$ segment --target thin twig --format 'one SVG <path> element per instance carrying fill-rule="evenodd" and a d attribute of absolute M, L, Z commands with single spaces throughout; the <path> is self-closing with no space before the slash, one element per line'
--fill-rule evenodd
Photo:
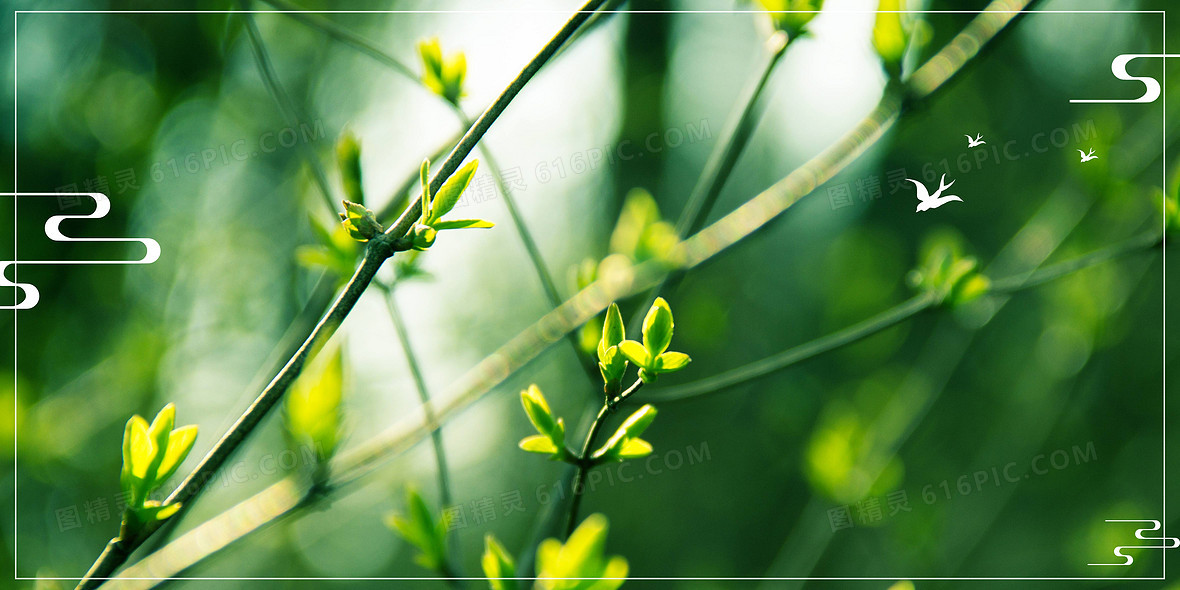
<path fill-rule="evenodd" d="M 1152 231 L 1095 251 L 1080 257 L 1052 265 L 1032 272 L 997 280 L 992 283 L 991 291 L 997 293 L 1012 293 L 1033 287 L 1069 274 L 1128 254 L 1157 249 L 1163 242 L 1163 235 L 1157 231 Z"/>
<path fill-rule="evenodd" d="M 304 25 L 322 32 L 335 39 L 353 47 L 384 65 L 411 79 L 416 78 L 416 74 L 407 66 L 360 35 L 337 24 L 333 21 L 318 14 L 306 12 L 300 7 L 286 0 L 260 0 L 263 2 L 281 10 L 283 14 Z"/>
<path fill-rule="evenodd" d="M 437 474 L 441 505 L 450 506 L 453 501 L 445 452 L 442 437 L 441 426 L 438 422 L 420 364 L 410 342 L 404 319 L 397 304 L 393 287 L 379 282 L 373 283 L 382 289 L 396 334 L 404 354 L 427 419 L 432 430 L 432 440 L 437 466 Z"/>
<path fill-rule="evenodd" d="M 438 98 L 452 110 L 464 130 L 470 130 L 474 124 L 459 105 L 444 98 L 429 89 L 412 69 L 396 58 L 362 37 L 318 15 L 292 11 L 289 16 L 300 22 L 352 47 L 405 77 Z M 551 306 L 555 307 L 561 304 L 562 299 L 552 275 L 545 262 L 538 246 L 521 213 L 514 196 L 505 182 L 489 148 L 485 145 L 479 148 L 486 165 L 512 219 L 514 226 Z M 592 382 L 596 383 L 598 378 L 596 369 L 584 359 L 577 336 L 571 333 L 568 338 L 579 364 Z M 395 197 L 378 214 L 379 220 L 391 216 L 393 211 L 403 203 L 399 198 L 404 198 L 412 189 L 415 178 L 395 193 Z M 296 6 L 286 0 L 261 0 L 283 10 L 296 10 Z M 440 151 L 444 150 L 455 143 L 452 141 L 443 145 Z"/>
<path fill-rule="evenodd" d="M 637 379 L 628 389 L 613 399 L 606 400 L 593 421 L 585 439 L 578 459 L 571 489 L 572 496 L 568 512 L 565 530 L 565 538 L 569 536 L 577 526 L 579 507 L 585 491 L 585 479 L 595 464 L 591 456 L 591 451 L 596 441 L 597 436 L 607 417 L 615 411 L 620 404 L 631 396 L 643 386 L 644 382 Z"/>
<path fill-rule="evenodd" d="M 726 123 L 717 142 L 709 155 L 702 172 L 692 190 L 675 226 L 677 238 L 682 238 L 698 231 L 707 218 L 737 162 L 751 138 L 763 111 L 761 99 L 773 72 L 785 53 L 793 38 L 786 37 L 785 33 L 779 32 L 770 37 L 765 43 L 768 53 L 765 63 L 745 93 L 745 97 Z M 682 275 L 671 275 L 661 281 L 647 296 L 644 304 L 639 306 L 627 328 L 635 332 L 655 299 L 663 294 Z"/>
<path fill-rule="evenodd" d="M 648 401 L 659 402 L 678 401 L 719 392 L 742 383 L 748 382 L 857 341 L 900 323 L 934 306 L 934 298 L 923 293 L 859 323 L 788 349 L 762 359 L 708 378 L 673 387 L 648 395 Z"/>
<path fill-rule="evenodd" d="M 860 323 L 714 376 L 656 392 L 648 397 L 650 401 L 679 401 L 716 393 L 779 371 L 803 361 L 877 333 L 935 306 L 934 299 L 926 295 L 918 295 Z M 1150 232 L 1080 257 L 1056 264 L 1028 273 L 1019 274 L 995 280 L 989 292 L 997 295 L 1014 293 L 1032 288 L 1083 269 L 1130 254 L 1153 251 L 1160 245 L 1162 238 L 1158 232 Z"/>
<path fill-rule="evenodd" d="M 440 505 L 444 508 L 453 505 L 453 501 L 447 460 L 442 437 L 442 428 L 437 419 L 421 367 L 410 341 L 404 318 L 395 299 L 394 286 L 378 281 L 374 283 L 383 291 L 393 326 L 409 367 L 426 419 L 430 423 L 433 451 L 436 463 L 436 474 L 438 481 Z M 457 574 L 450 562 L 461 563 L 458 543 L 451 543 L 451 552 L 455 555 L 448 555 L 444 561 L 442 574 L 447 578 L 449 583 L 458 584 L 456 578 L 463 577 Z M 450 530 L 447 534 L 453 539 L 457 536 L 456 531 Z"/>
<path fill-rule="evenodd" d="M 268 91 L 276 103 L 287 125 L 292 127 L 306 121 L 298 107 L 282 85 L 274 69 L 252 14 L 248 12 L 243 12 L 237 15 L 230 14 L 230 18 L 237 16 L 243 19 L 244 25 L 260 75 Z M 318 189 L 329 211 L 335 211 L 336 207 L 326 173 L 319 161 L 306 143 L 300 142 L 299 149 L 307 160 Z M 243 10 L 248 10 L 247 0 L 238 0 Z"/>

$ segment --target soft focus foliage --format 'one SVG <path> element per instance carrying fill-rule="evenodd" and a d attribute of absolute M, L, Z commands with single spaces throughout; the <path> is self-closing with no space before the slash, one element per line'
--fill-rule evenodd
<path fill-rule="evenodd" d="M 574 531 L 564 544 L 553 538 L 547 539 L 538 546 L 536 561 L 537 589 L 542 590 L 612 590 L 622 585 L 628 573 L 628 562 L 624 557 L 604 555 L 609 524 L 605 516 L 595 513 L 585 519 Z"/>
<path fill-rule="evenodd" d="M 989 285 L 988 278 L 978 273 L 978 261 L 974 258 L 961 255 L 959 243 L 948 236 L 932 236 L 924 246 L 919 266 L 907 275 L 907 279 L 912 287 L 929 295 L 937 303 L 955 306 L 972 301 L 987 292 Z"/>
<path fill-rule="evenodd" d="M 438 574 L 448 575 L 448 544 L 447 537 L 448 525 L 445 517 L 436 518 L 420 494 L 412 486 L 406 489 L 406 504 L 405 513 L 390 514 L 386 519 L 386 524 L 406 541 L 418 550 L 413 560 L 424 568 Z"/>
<path fill-rule="evenodd" d="M 487 578 L 491 590 L 514 590 L 518 587 L 516 580 L 510 579 L 516 577 L 515 565 L 511 556 L 503 546 L 490 533 L 485 536 L 485 549 L 481 559 L 481 566 L 484 574 Z"/>
<path fill-rule="evenodd" d="M 522 439 L 518 444 L 521 449 L 529 452 L 550 455 L 553 460 L 568 460 L 571 456 L 565 445 L 565 435 L 564 422 L 562 418 L 555 418 L 552 414 L 547 401 L 539 388 L 534 383 L 520 393 L 521 401 L 527 415 L 539 434 Z"/>
<path fill-rule="evenodd" d="M 460 51 L 444 56 L 438 37 L 428 39 L 418 42 L 418 50 L 423 66 L 423 72 L 422 79 L 426 86 L 453 104 L 458 104 L 460 98 L 465 95 L 464 82 L 467 71 L 466 55 Z"/>
<path fill-rule="evenodd" d="M 341 435 L 341 424 L 343 416 L 342 404 L 344 392 L 344 357 L 342 347 L 336 346 L 317 356 L 294 383 L 286 395 L 284 419 L 288 435 L 294 444 L 295 450 L 312 449 L 319 462 L 326 463 L 335 454 Z"/>
<path fill-rule="evenodd" d="M 767 10 L 775 28 L 786 32 L 789 38 L 793 39 L 803 33 L 807 24 L 816 17 L 823 6 L 823 0 L 757 0 L 763 9 Z"/>

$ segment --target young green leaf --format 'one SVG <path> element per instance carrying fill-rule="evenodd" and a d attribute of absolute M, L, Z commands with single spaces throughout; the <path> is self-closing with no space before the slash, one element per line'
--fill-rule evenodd
<path fill-rule="evenodd" d="M 358 241 L 364 242 L 375 237 L 384 231 L 383 226 L 377 221 L 374 213 L 362 205 L 344 199 L 345 212 L 340 214 L 342 224 L 352 237 Z"/>
<path fill-rule="evenodd" d="M 336 452 L 341 435 L 344 360 L 342 347 L 336 346 L 332 349 L 322 351 L 292 385 L 286 397 L 284 408 L 284 424 L 287 435 L 294 446 L 313 448 L 318 463 L 326 464 Z"/>
<path fill-rule="evenodd" d="M 654 364 L 654 369 L 660 373 L 665 373 L 679 370 L 691 362 L 691 358 L 686 354 L 678 352 L 666 352 L 656 357 Z"/>
<path fill-rule="evenodd" d="M 126 423 L 123 441 L 123 464 L 121 474 L 121 486 L 123 490 L 131 495 L 133 505 L 139 503 L 138 499 L 146 496 L 146 492 L 141 491 L 145 484 L 146 472 L 152 448 L 148 433 L 148 423 L 141 416 L 135 415 Z"/>
<path fill-rule="evenodd" d="M 603 326 L 602 338 L 598 348 L 601 361 L 606 349 L 617 345 L 625 339 L 625 329 L 619 308 L 614 302 L 608 308 Z"/>
<path fill-rule="evenodd" d="M 872 42 L 879 55 L 888 74 L 894 78 L 900 78 L 902 74 L 902 62 L 909 39 L 909 35 L 903 24 L 903 14 L 898 12 L 901 8 L 901 0 L 880 0 L 872 33 Z"/>
<path fill-rule="evenodd" d="M 634 189 L 629 192 L 610 240 L 611 253 L 621 255 L 634 263 L 650 260 L 665 260 L 679 241 L 674 227 L 669 223 L 661 219 L 659 209 L 652 195 L 643 189 Z"/>
<path fill-rule="evenodd" d="M 436 239 L 438 231 L 456 229 L 490 228 L 494 226 L 492 222 L 480 219 L 441 220 L 441 218 L 454 208 L 470 182 L 478 165 L 478 160 L 473 160 L 450 176 L 436 194 L 431 195 L 429 183 L 429 160 L 424 160 L 420 168 L 421 201 L 421 216 L 417 225 L 411 229 L 408 235 L 412 249 L 422 251 L 431 247 Z"/>
<path fill-rule="evenodd" d="M 788 38 L 792 39 L 804 33 L 807 24 L 817 16 L 823 5 L 823 0 L 758 0 L 759 4 L 769 13 L 773 26 L 777 29 L 788 33 Z"/>
<path fill-rule="evenodd" d="M 646 383 L 654 381 L 659 374 L 676 371 L 687 365 L 691 360 L 687 355 L 677 352 L 665 352 L 670 344 L 674 326 L 672 313 L 666 301 L 662 298 L 657 298 L 645 318 L 643 326 L 643 344 L 626 339 L 618 345 L 619 351 L 631 362 L 640 368 L 639 378 Z"/>
<path fill-rule="evenodd" d="M 176 471 L 192 449 L 198 433 L 198 427 L 194 425 L 188 425 L 173 430 L 169 437 L 163 459 L 158 468 L 157 481 L 166 482 Z"/>
<path fill-rule="evenodd" d="M 662 297 L 658 297 L 654 302 L 643 322 L 643 345 L 652 357 L 656 357 L 665 352 L 671 341 L 673 330 L 673 318 L 672 313 L 667 303 Z"/>
<path fill-rule="evenodd" d="M 990 281 L 977 270 L 978 263 L 974 258 L 961 255 L 957 239 L 943 236 L 935 236 L 927 240 L 920 265 L 909 273 L 907 278 L 912 287 L 931 296 L 937 304 L 953 307 L 967 303 L 985 294 L 990 288 Z"/>
<path fill-rule="evenodd" d="M 495 226 L 493 222 L 480 219 L 456 219 L 458 220 L 437 221 L 432 227 L 437 230 L 463 229 L 474 228 L 490 228 Z"/>
<path fill-rule="evenodd" d="M 134 535 L 149 523 L 169 517 L 179 509 L 179 504 L 164 505 L 147 499 L 150 494 L 166 482 L 175 472 L 191 450 L 197 435 L 197 427 L 192 425 L 175 428 L 175 406 L 169 403 L 159 412 L 150 425 L 141 416 L 135 415 L 126 424 L 122 446 L 123 464 L 120 475 L 121 487 L 127 497 L 127 506 L 123 520 L 124 534 Z"/>
<path fill-rule="evenodd" d="M 643 439 L 635 438 L 629 438 L 625 440 L 617 454 L 617 459 L 622 460 L 644 457 L 652 453 L 653 449 L 652 445 Z"/>
<path fill-rule="evenodd" d="M 649 404 L 645 404 L 625 420 L 603 446 L 591 456 L 596 460 L 618 460 L 646 455 L 651 452 L 651 445 L 638 438 L 650 425 L 658 413 L 656 409 Z M 629 456 L 627 457 L 622 456 L 625 450 Z M 632 441 L 640 441 L 635 444 L 628 444 Z"/>
<path fill-rule="evenodd" d="M 623 584 L 628 572 L 628 564 L 625 558 L 618 556 L 605 557 L 605 544 L 609 526 L 606 516 L 594 514 L 585 519 L 574 531 L 564 545 L 556 539 L 547 539 L 539 545 L 536 558 L 537 587 L 551 590 L 614 590 Z"/>
<path fill-rule="evenodd" d="M 601 338 L 597 346 L 597 354 L 599 361 L 599 369 L 604 381 L 604 390 L 608 396 L 617 394 L 621 387 L 622 380 L 627 368 L 627 361 L 625 356 L 620 352 L 618 346 L 625 340 L 625 329 L 619 308 L 616 304 L 612 303 L 607 311 L 603 326 Z"/>
<path fill-rule="evenodd" d="M 460 99 L 465 95 L 464 84 L 466 72 L 466 64 L 465 55 L 460 51 L 447 56 L 443 55 L 440 43 L 436 37 L 418 42 L 418 48 L 423 64 L 423 72 L 422 81 L 429 89 L 453 104 L 457 105 Z"/>
<path fill-rule="evenodd" d="M 557 426 L 557 422 L 553 417 L 547 401 L 539 388 L 534 384 L 521 392 L 521 400 L 526 413 L 538 432 L 543 435 L 549 436 Z"/>
<path fill-rule="evenodd" d="M 629 361 L 637 366 L 642 368 L 652 366 L 652 361 L 651 356 L 647 349 L 640 343 L 632 340 L 626 340 L 618 344 L 617 348 Z"/>
<path fill-rule="evenodd" d="M 413 487 L 407 487 L 406 494 L 408 517 L 395 513 L 388 516 L 386 520 L 387 526 L 399 533 L 406 541 L 417 548 L 419 552 L 414 558 L 417 563 L 427 569 L 443 574 L 447 574 L 447 525 L 445 518 L 436 520 L 420 494 Z"/>
<path fill-rule="evenodd" d="M 488 533 L 485 537 L 485 550 L 481 559 L 481 566 L 492 590 L 516 590 L 517 586 L 514 561 L 508 552 L 495 538 L 492 534 Z"/>
<path fill-rule="evenodd" d="M 472 160 L 449 177 L 434 196 L 431 206 L 430 214 L 423 225 L 434 226 L 444 216 L 451 211 L 458 202 L 462 194 L 466 190 L 478 167 L 478 160 Z"/>
<path fill-rule="evenodd" d="M 530 452 L 549 455 L 558 453 L 560 450 L 553 442 L 548 435 L 532 435 L 521 440 L 518 445 L 521 449 Z"/>
<path fill-rule="evenodd" d="M 553 416 L 545 399 L 539 388 L 535 384 L 521 392 L 521 401 L 527 415 L 539 434 L 527 437 L 519 442 L 519 447 L 528 452 L 550 455 L 552 460 L 561 460 L 569 462 L 576 460 L 575 456 L 566 448 L 564 424 L 563 420 Z"/>

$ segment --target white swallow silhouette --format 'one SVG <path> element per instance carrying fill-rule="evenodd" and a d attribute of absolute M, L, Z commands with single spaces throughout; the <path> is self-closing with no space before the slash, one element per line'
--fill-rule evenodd
<path fill-rule="evenodd" d="M 1081 156 L 1081 162 L 1086 162 L 1094 159 L 1098 159 L 1098 156 L 1093 155 L 1095 149 L 1091 148 L 1088 154 L 1079 149 L 1077 150 Z"/>
<path fill-rule="evenodd" d="M 939 188 L 933 195 L 930 195 L 927 189 L 923 184 L 916 180 L 907 178 L 907 180 L 915 184 L 917 188 L 917 198 L 920 200 L 916 210 L 918 212 L 936 208 L 950 201 L 963 201 L 960 197 L 953 195 L 942 196 L 942 192 L 951 186 L 956 181 L 944 185 L 945 177 L 944 173 L 940 179 Z"/>
<path fill-rule="evenodd" d="M 979 145 L 985 144 L 986 142 L 982 140 L 982 134 L 978 134 L 974 139 L 969 135 L 964 136 L 968 138 L 969 143 L 968 147 L 975 147 Z"/>

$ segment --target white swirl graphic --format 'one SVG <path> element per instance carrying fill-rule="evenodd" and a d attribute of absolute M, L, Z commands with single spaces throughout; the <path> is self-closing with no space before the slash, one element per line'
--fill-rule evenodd
<path fill-rule="evenodd" d="M 7 277 L 8 268 L 20 265 L 77 265 L 100 264 L 150 264 L 159 259 L 161 252 L 160 244 L 152 238 L 81 238 L 67 236 L 60 231 L 60 224 L 67 219 L 101 219 L 110 211 L 110 202 L 106 195 L 99 193 L 0 193 L 0 195 L 16 197 L 44 197 L 85 196 L 94 199 L 96 206 L 91 214 L 72 214 L 51 216 L 45 223 L 44 230 L 47 237 L 56 242 L 137 242 L 145 247 L 145 255 L 138 260 L 22 260 L 0 261 L 0 287 L 16 287 L 22 295 L 14 305 L 0 305 L 0 309 L 9 310 L 31 309 L 39 302 L 40 294 L 36 287 L 28 283 L 19 283 Z"/>

